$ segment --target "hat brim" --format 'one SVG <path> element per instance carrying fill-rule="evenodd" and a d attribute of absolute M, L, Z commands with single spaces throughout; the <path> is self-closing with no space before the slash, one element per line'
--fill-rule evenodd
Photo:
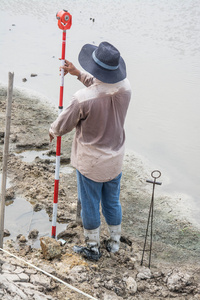
<path fill-rule="evenodd" d="M 97 46 L 89 44 L 85 44 L 82 48 L 79 54 L 78 60 L 83 69 L 91 74 L 96 78 L 101 81 L 105 83 L 112 83 L 110 84 L 116 83 L 126 78 L 126 66 L 124 61 L 122 57 L 120 55 L 119 63 L 119 67 L 115 70 L 108 70 L 100 66 L 93 60 L 92 55 L 93 51 L 97 48 Z"/>

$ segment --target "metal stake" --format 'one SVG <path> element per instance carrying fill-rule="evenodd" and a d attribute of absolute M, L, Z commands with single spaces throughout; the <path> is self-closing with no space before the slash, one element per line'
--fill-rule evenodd
<path fill-rule="evenodd" d="M 1 191 L 0 212 L 0 248 L 3 248 L 4 226 L 5 204 L 6 187 L 7 171 L 7 164 L 9 153 L 9 143 L 10 131 L 11 119 L 12 105 L 13 87 L 14 77 L 14 73 L 9 72 L 8 75 L 8 86 L 7 99 L 6 116 L 5 133 L 4 142 L 3 159 L 2 178 Z"/>
<path fill-rule="evenodd" d="M 147 237 L 148 233 L 150 218 L 151 220 L 151 228 L 150 245 L 150 250 L 146 250 L 146 251 L 150 251 L 149 258 L 149 269 L 150 267 L 151 261 L 152 245 L 153 227 L 153 214 L 154 202 L 154 198 L 155 184 L 160 185 L 163 183 L 157 182 L 156 183 L 156 179 L 160 177 L 161 176 L 161 172 L 157 170 L 154 170 L 151 174 L 152 178 L 154 178 L 154 180 L 146 180 L 146 182 L 151 183 L 153 184 L 153 188 L 151 202 L 150 206 L 148 219 L 147 224 L 145 240 L 144 245 L 142 257 L 141 263 L 141 267 L 143 264 L 144 254 L 146 246 Z"/>

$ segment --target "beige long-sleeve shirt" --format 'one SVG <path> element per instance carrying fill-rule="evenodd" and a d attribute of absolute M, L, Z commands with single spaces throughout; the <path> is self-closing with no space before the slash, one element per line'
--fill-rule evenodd
<path fill-rule="evenodd" d="M 122 170 L 122 166 L 125 147 L 125 140 L 124 123 L 131 96 L 131 90 L 128 78 L 114 84 L 107 84 L 98 80 L 91 75 L 86 73 L 81 73 L 78 79 L 87 87 L 80 90 L 75 93 L 70 104 L 59 116 L 54 123 L 51 124 L 50 130 L 50 134 L 54 136 L 61 136 L 69 132 L 76 127 L 75 135 L 73 140 L 71 156 L 71 163 L 81 174 L 94 181 L 99 182 L 104 182 L 109 181 L 116 177 Z"/>

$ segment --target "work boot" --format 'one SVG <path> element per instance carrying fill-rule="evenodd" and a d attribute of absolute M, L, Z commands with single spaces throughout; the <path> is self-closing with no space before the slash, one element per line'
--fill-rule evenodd
<path fill-rule="evenodd" d="M 81 254 L 88 259 L 98 261 L 101 256 L 100 249 L 100 227 L 97 228 L 93 230 L 88 230 L 84 229 L 84 234 L 86 243 L 86 247 L 80 246 L 74 246 L 73 248 L 74 252 Z"/>
<path fill-rule="evenodd" d="M 116 253 L 119 249 L 120 244 L 121 230 L 121 224 L 119 225 L 108 225 L 108 229 L 110 234 L 110 238 L 107 242 L 106 244 L 106 248 L 108 252 Z"/>

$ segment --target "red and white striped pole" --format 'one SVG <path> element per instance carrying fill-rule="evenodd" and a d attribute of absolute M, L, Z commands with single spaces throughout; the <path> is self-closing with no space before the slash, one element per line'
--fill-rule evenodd
<path fill-rule="evenodd" d="M 61 136 L 57 137 L 56 156 L 56 166 L 55 173 L 54 194 L 53 210 L 52 223 L 52 235 L 51 233 L 52 238 L 56 238 L 56 231 L 57 211 L 58 198 L 59 184 L 59 176 L 60 164 L 61 144 Z M 61 63 L 62 66 L 64 66 L 65 60 L 66 37 L 66 30 L 71 28 L 72 21 L 72 17 L 66 10 L 62 10 L 57 13 L 56 17 L 58 20 L 58 27 L 63 30 L 62 41 Z M 61 83 L 60 88 L 59 107 L 59 114 L 62 112 L 63 108 L 63 102 L 64 82 L 64 71 L 65 70 L 61 69 Z"/>

